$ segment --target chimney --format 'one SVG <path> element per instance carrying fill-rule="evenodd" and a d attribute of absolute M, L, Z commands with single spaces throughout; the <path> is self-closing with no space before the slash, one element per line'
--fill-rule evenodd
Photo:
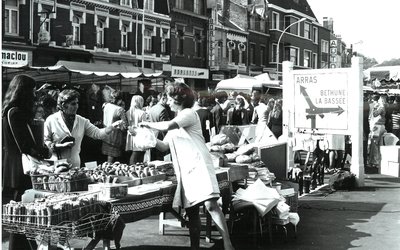
<path fill-rule="evenodd" d="M 323 26 L 324 28 L 328 28 L 328 17 L 323 17 Z"/>
<path fill-rule="evenodd" d="M 333 33 L 334 30 L 333 27 L 333 18 L 329 18 L 328 25 L 329 31 L 330 29 Z"/>

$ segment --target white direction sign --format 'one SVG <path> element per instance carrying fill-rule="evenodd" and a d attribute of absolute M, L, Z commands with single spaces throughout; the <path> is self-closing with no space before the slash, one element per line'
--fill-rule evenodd
<path fill-rule="evenodd" d="M 348 119 L 349 110 L 348 106 L 349 102 L 348 85 L 348 73 L 344 72 L 328 72 L 314 73 L 310 72 L 309 74 L 305 73 L 298 74 L 294 73 L 294 115 L 294 127 L 302 129 L 338 130 L 349 130 Z"/>

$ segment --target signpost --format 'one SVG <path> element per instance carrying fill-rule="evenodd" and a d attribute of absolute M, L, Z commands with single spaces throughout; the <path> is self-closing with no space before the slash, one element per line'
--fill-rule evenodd
<path fill-rule="evenodd" d="M 283 75 L 283 115 L 283 131 L 287 141 L 287 169 L 294 166 L 293 154 L 294 134 L 300 131 L 311 135 L 318 134 L 351 135 L 352 145 L 352 149 L 351 172 L 355 174 L 358 186 L 364 186 L 363 146 L 363 128 L 362 124 L 363 112 L 363 100 L 362 96 L 363 84 L 362 58 L 352 57 L 352 68 L 319 69 L 311 70 L 293 70 L 293 64 L 289 62 L 284 62 Z"/>
<path fill-rule="evenodd" d="M 294 119 L 295 123 L 295 128 L 317 130 L 341 130 L 340 134 L 348 134 L 348 110 L 349 99 L 348 92 L 348 72 L 344 72 L 337 70 L 333 71 L 313 73 L 309 70 L 296 71 L 293 75 L 295 87 L 294 98 L 295 104 L 294 109 L 295 115 Z"/>

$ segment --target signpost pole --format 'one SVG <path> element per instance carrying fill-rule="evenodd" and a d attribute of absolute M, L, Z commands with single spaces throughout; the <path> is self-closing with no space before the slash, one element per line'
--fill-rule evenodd
<path fill-rule="evenodd" d="M 282 70 L 283 74 L 282 82 L 283 82 L 283 115 L 282 120 L 283 118 L 283 136 L 285 137 L 287 143 L 286 152 L 286 173 L 288 172 L 289 168 L 294 166 L 294 160 L 293 143 L 292 145 L 294 134 L 294 81 L 293 77 L 291 73 L 293 70 L 293 62 L 288 61 L 284 61 L 282 65 L 283 66 Z"/>
<path fill-rule="evenodd" d="M 350 117 L 354 118 L 350 124 L 351 128 L 352 151 L 352 155 L 351 166 L 350 171 L 356 175 L 357 186 L 364 186 L 364 174 L 363 151 L 363 86 L 363 78 L 362 74 L 363 70 L 363 59 L 360 57 L 352 57 L 352 63 L 350 81 L 349 87 L 351 88 L 350 94 L 351 94 L 350 100 L 353 100 L 353 105 L 350 105 Z"/>

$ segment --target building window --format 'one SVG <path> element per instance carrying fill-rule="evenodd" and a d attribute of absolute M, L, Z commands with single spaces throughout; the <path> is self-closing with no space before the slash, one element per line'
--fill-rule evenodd
<path fill-rule="evenodd" d="M 131 0 L 120 0 L 120 4 L 121 6 L 125 6 L 132 7 L 131 4 Z"/>
<path fill-rule="evenodd" d="M 104 44 L 104 29 L 105 23 L 100 20 L 97 21 L 96 30 L 96 47 L 101 48 L 103 48 Z"/>
<path fill-rule="evenodd" d="M 128 33 L 129 29 L 128 25 L 124 24 L 123 23 L 121 30 L 121 47 L 123 51 L 127 51 L 128 49 Z"/>
<path fill-rule="evenodd" d="M 250 28 L 251 30 L 255 30 L 255 18 L 256 17 L 252 16 L 250 18 Z"/>
<path fill-rule="evenodd" d="M 290 61 L 293 62 L 294 65 L 299 66 L 299 50 L 298 48 L 290 47 L 285 47 L 285 59 Z"/>
<path fill-rule="evenodd" d="M 313 39 L 312 39 L 315 44 L 318 44 L 318 28 L 317 27 L 313 27 L 313 32 L 312 36 L 313 34 Z"/>
<path fill-rule="evenodd" d="M 261 32 L 265 32 L 265 28 L 266 24 L 265 26 L 266 21 L 264 20 L 260 20 L 260 30 Z"/>
<path fill-rule="evenodd" d="M 228 62 L 230 63 L 234 63 L 233 59 L 234 57 L 234 49 L 230 48 L 228 48 Z"/>
<path fill-rule="evenodd" d="M 4 19 L 5 25 L 4 23 L 5 33 L 7 34 L 18 35 L 19 31 L 18 29 L 19 23 L 19 0 L 6 0 L 5 2 Z"/>
<path fill-rule="evenodd" d="M 260 46 L 260 65 L 265 65 L 265 58 L 266 52 L 265 54 L 266 50 L 266 47 L 264 46 Z"/>
<path fill-rule="evenodd" d="M 175 8 L 180 9 L 184 9 L 184 0 L 175 0 Z"/>
<path fill-rule="evenodd" d="M 278 30 L 280 29 L 279 24 L 279 13 L 273 12 L 272 15 L 272 24 L 271 28 L 274 29 Z"/>
<path fill-rule="evenodd" d="M 79 45 L 80 43 L 80 29 L 81 17 L 77 15 L 74 15 L 72 20 L 73 36 L 73 44 L 75 45 Z"/>
<path fill-rule="evenodd" d="M 289 27 L 289 29 L 288 32 L 295 35 L 299 35 L 300 33 L 300 27 L 299 23 L 297 23 Z M 300 19 L 292 16 L 285 16 L 285 28 L 286 28 L 293 23 L 300 21 L 298 20 Z"/>
<path fill-rule="evenodd" d="M 314 69 L 317 69 L 317 67 L 318 63 L 317 65 L 318 59 L 317 60 L 318 56 L 316 53 L 313 53 L 313 62 L 312 60 L 313 65 L 312 65 Z"/>
<path fill-rule="evenodd" d="M 147 53 L 151 53 L 152 51 L 152 30 L 148 29 L 145 29 L 144 32 L 144 52 Z"/>
<path fill-rule="evenodd" d="M 310 31 L 311 26 L 310 23 L 305 22 L 304 25 L 304 37 L 311 40 L 311 29 Z"/>
<path fill-rule="evenodd" d="M 198 14 L 202 14 L 203 8 L 202 4 L 202 0 L 194 0 L 194 13 Z"/>
<path fill-rule="evenodd" d="M 311 68 L 312 67 L 311 62 L 311 53 L 312 55 L 311 51 L 305 50 L 304 51 L 304 65 L 302 66 L 309 68 Z"/>
<path fill-rule="evenodd" d="M 144 5 L 145 3 L 144 9 L 152 12 L 154 11 L 154 0 L 144 0 Z"/>
<path fill-rule="evenodd" d="M 183 55 L 183 51 L 184 39 L 184 34 L 183 30 L 178 30 L 177 33 L 177 54 L 182 55 Z"/>
<path fill-rule="evenodd" d="M 249 56 L 250 58 L 249 57 L 250 64 L 255 64 L 255 52 L 256 52 L 255 48 L 255 44 L 250 44 Z"/>
<path fill-rule="evenodd" d="M 277 44 L 272 44 L 271 58 L 271 62 L 278 62 L 277 57 Z"/>
<path fill-rule="evenodd" d="M 168 30 L 166 29 L 162 29 L 161 40 L 161 54 L 166 54 L 167 50 L 166 43 L 166 38 L 167 40 L 169 38 L 168 34 Z"/>
<path fill-rule="evenodd" d="M 195 47 L 195 56 L 199 58 L 202 57 L 202 53 L 201 55 L 202 49 L 201 50 L 202 46 L 202 43 L 201 34 L 197 32 L 196 33 L 194 37 Z"/>
<path fill-rule="evenodd" d="M 321 52 L 324 53 L 329 53 L 329 42 L 325 40 L 321 40 Z"/>

